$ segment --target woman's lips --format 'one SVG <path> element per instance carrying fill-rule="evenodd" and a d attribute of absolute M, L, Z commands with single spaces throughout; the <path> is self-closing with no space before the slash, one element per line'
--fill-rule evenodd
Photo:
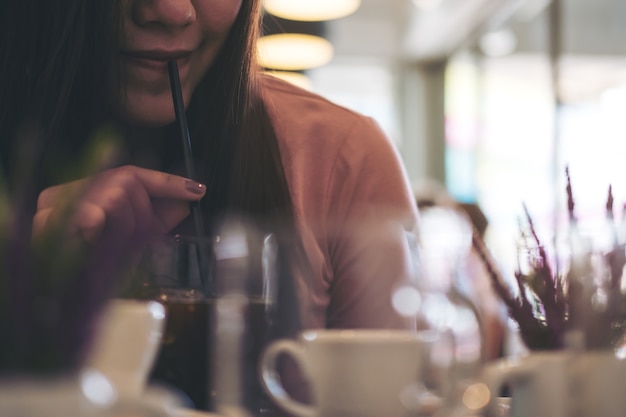
<path fill-rule="evenodd" d="M 179 68 L 181 75 L 186 72 L 186 68 L 192 52 L 186 51 L 123 51 L 122 56 L 127 65 L 127 69 L 131 75 L 135 74 L 144 81 L 155 82 L 169 76 L 168 75 L 167 61 L 176 60 Z"/>
<path fill-rule="evenodd" d="M 167 65 L 167 62 L 171 60 L 175 60 L 179 62 L 186 60 L 191 55 L 191 51 L 154 51 L 143 50 L 139 51 L 123 51 L 121 55 L 132 61 L 149 65 Z"/>
<path fill-rule="evenodd" d="M 156 59 L 144 58 L 129 56 L 127 58 L 131 65 L 142 67 L 159 71 L 166 69 L 168 60 Z"/>

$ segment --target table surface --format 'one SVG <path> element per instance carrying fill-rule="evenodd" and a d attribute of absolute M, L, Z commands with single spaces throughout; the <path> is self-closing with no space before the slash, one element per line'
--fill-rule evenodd
<path fill-rule="evenodd" d="M 204 411 L 202 411 L 191 409 L 182 408 L 175 411 L 175 417 L 222 417 L 217 414 Z"/>

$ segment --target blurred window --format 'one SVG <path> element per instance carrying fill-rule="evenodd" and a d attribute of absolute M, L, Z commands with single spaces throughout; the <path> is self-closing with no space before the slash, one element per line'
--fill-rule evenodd
<path fill-rule="evenodd" d="M 375 119 L 387 135 L 397 143 L 399 138 L 394 106 L 394 86 L 392 70 L 389 66 L 375 62 L 357 60 L 353 62 L 332 62 L 325 66 L 309 71 L 309 75 L 313 86 L 312 90 L 334 102 L 371 117 Z"/>
<path fill-rule="evenodd" d="M 447 186 L 454 197 L 462 201 L 477 201 L 490 220 L 488 239 L 500 259 L 515 267 L 515 240 L 523 203 L 527 205 L 545 242 L 549 244 L 566 219 L 565 166 L 569 167 L 578 217 L 584 222 L 593 222 L 603 217 L 609 183 L 614 189 L 616 217 L 621 217 L 621 208 L 626 199 L 626 116 L 626 45 L 623 41 L 626 37 L 626 2 L 619 0 L 570 0 L 562 2 L 561 13 L 562 53 L 559 58 L 559 91 L 561 106 L 556 110 L 549 53 L 550 31 L 547 1 L 528 0 L 509 19 L 485 30 L 475 42 L 452 56 L 446 74 L 446 170 Z"/>

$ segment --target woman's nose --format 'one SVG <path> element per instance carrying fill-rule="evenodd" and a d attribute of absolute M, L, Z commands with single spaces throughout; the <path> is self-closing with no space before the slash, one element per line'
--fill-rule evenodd
<path fill-rule="evenodd" d="M 170 29 L 182 28 L 191 25 L 196 19 L 196 10 L 193 4 L 192 0 L 136 0 L 132 2 L 132 17 L 136 24 L 142 26 L 159 26 Z"/>

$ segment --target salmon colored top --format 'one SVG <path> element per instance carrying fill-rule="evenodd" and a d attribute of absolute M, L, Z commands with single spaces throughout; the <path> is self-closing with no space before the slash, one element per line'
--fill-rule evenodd
<path fill-rule="evenodd" d="M 297 281 L 304 328 L 352 328 L 407 327 L 411 321 L 401 317 L 392 306 L 392 295 L 406 281 L 407 259 L 404 231 L 414 227 L 417 219 L 417 211 L 414 198 L 400 158 L 393 144 L 372 119 L 332 103 L 326 99 L 270 76 L 263 76 L 260 80 L 264 99 L 275 126 L 285 171 L 295 207 L 297 222 L 313 272 L 310 278 L 298 277 Z"/>

